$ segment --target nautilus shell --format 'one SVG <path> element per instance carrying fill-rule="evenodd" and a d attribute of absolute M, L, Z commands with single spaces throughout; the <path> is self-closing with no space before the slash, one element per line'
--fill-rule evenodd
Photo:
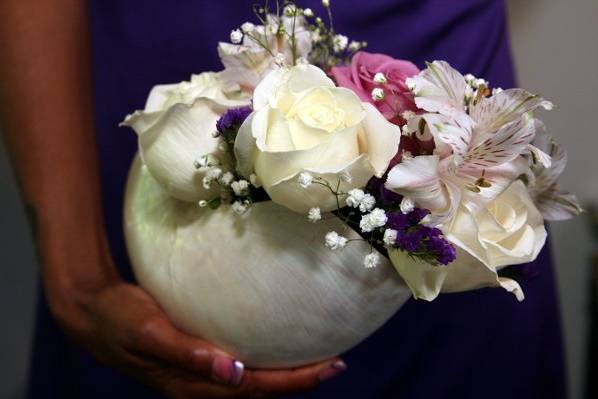
<path fill-rule="evenodd" d="M 172 199 L 153 178 L 137 157 L 130 171 L 125 200 L 125 231 L 129 253 L 138 282 L 157 300 L 176 326 L 187 333 L 206 339 L 242 361 L 249 367 L 266 368 L 293 367 L 327 359 L 351 348 L 382 326 L 412 295 L 386 257 L 378 267 L 368 269 L 363 266 L 363 258 L 372 249 L 363 241 L 350 242 L 344 249 L 333 251 L 323 246 L 325 233 L 336 230 L 349 238 L 358 238 L 357 234 L 336 217 L 330 216 L 317 223 L 310 223 L 306 217 L 271 202 L 255 203 L 247 214 L 238 217 L 226 204 L 215 210 L 199 207 L 195 204 Z"/>

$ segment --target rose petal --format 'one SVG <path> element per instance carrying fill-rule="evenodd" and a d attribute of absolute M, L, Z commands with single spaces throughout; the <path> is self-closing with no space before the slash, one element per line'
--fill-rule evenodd
<path fill-rule="evenodd" d="M 152 175 L 173 197 L 186 201 L 197 201 L 201 199 L 209 199 L 218 195 L 216 188 L 207 190 L 202 187 L 203 173 L 194 167 L 194 161 L 202 155 L 217 153 L 220 140 L 212 136 L 216 122 L 226 109 L 210 100 L 199 98 L 191 105 L 177 104 L 164 111 L 151 113 L 137 112 L 130 116 L 124 121 L 123 125 L 132 127 L 138 135 L 140 156 Z"/>
<path fill-rule="evenodd" d="M 309 173 L 316 178 L 328 182 L 332 188 L 338 191 L 347 192 L 353 188 L 364 187 L 371 178 L 374 172 L 369 162 L 368 158 L 365 154 L 360 156 L 347 165 L 336 168 L 327 169 L 323 168 L 319 169 L 309 168 L 301 169 L 296 173 L 272 184 L 267 190 L 271 200 L 297 212 L 306 213 L 313 207 L 319 207 L 323 213 L 345 206 L 344 202 L 345 196 L 339 196 L 338 201 L 336 196 L 326 187 L 320 184 L 312 184 L 306 188 L 301 187 L 297 181 L 299 174 L 303 172 Z M 339 174 L 347 174 L 351 176 L 350 183 L 339 178 Z"/>
<path fill-rule="evenodd" d="M 399 127 L 387 121 L 381 113 L 372 105 L 368 103 L 362 103 L 365 110 L 364 130 L 360 137 L 360 141 L 364 147 L 374 168 L 377 177 L 381 177 L 386 171 L 390 162 L 397 153 L 399 147 L 401 136 L 401 132 Z"/>

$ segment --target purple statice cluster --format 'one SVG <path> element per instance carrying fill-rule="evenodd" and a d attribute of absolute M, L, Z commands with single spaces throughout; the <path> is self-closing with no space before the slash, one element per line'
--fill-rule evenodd
<path fill-rule="evenodd" d="M 411 211 L 405 213 L 400 208 L 403 197 L 385 188 L 383 179 L 372 178 L 365 189 L 376 198 L 377 206 L 386 210 L 387 221 L 385 228 L 396 230 L 396 238 L 391 246 L 405 251 L 411 255 L 436 265 L 447 265 L 456 259 L 456 249 L 443 235 L 440 229 L 421 224 L 425 217 L 430 214 L 429 210 L 414 207 Z"/>
<path fill-rule="evenodd" d="M 232 131 L 236 133 L 241 125 L 245 120 L 252 112 L 252 108 L 247 106 L 243 107 L 232 108 L 226 111 L 218 121 L 217 120 L 216 127 L 219 134 L 225 136 Z"/>
<path fill-rule="evenodd" d="M 387 212 L 387 222 L 386 227 L 397 231 L 396 238 L 393 246 L 416 256 L 440 265 L 447 265 L 456 259 L 456 251 L 452 244 L 445 239 L 440 229 L 424 225 L 420 223 L 429 213 L 429 211 L 421 208 L 415 208 L 406 214 L 399 211 Z"/>

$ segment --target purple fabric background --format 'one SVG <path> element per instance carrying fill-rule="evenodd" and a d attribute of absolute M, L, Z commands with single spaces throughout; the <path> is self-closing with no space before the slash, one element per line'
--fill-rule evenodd
<path fill-rule="evenodd" d="M 536 262 L 541 271 L 539 276 L 522 284 L 528 299 L 518 304 L 512 295 L 497 289 L 486 289 L 467 293 L 443 295 L 432 303 L 412 300 L 380 330 L 343 357 L 350 367 L 343 375 L 298 398 L 400 398 L 404 399 L 437 398 L 526 398 L 561 399 L 566 397 L 558 309 L 549 254 L 546 248 Z M 152 85 L 186 80 L 191 73 L 221 69 L 216 50 L 217 40 L 227 40 L 230 30 L 250 18 L 251 1 L 153 0 L 94 0 L 91 5 L 96 91 L 96 110 L 106 218 L 114 258 L 127 279 L 132 279 L 123 241 L 121 210 L 124 185 L 129 166 L 136 149 L 136 137 L 132 131 L 116 127 L 126 114 L 142 107 Z M 426 60 L 445 59 L 464 73 L 470 72 L 490 80 L 492 85 L 508 88 L 515 85 L 506 32 L 503 0 L 372 0 L 362 1 L 332 0 L 336 30 L 353 38 L 370 42 L 368 50 L 414 61 L 420 68 Z M 96 363 L 90 356 L 70 343 L 52 320 L 42 299 L 40 304 L 29 392 L 29 398 L 147 398 L 160 397 L 121 374 Z M 302 1 L 298 4 L 322 12 L 320 0 Z"/>

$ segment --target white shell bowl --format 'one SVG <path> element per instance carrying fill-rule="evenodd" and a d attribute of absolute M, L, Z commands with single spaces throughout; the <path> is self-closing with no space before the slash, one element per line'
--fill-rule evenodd
<path fill-rule="evenodd" d="M 367 270 L 363 265 L 363 256 L 370 250 L 367 243 L 360 241 L 351 242 L 342 250 L 332 251 L 323 246 L 324 234 L 333 230 L 352 238 L 358 238 L 357 233 L 349 229 L 337 217 L 331 217 L 314 224 L 307 221 L 305 215 L 295 213 L 271 202 L 256 203 L 244 217 L 237 216 L 225 205 L 216 210 L 198 208 L 197 204 L 182 202 L 169 197 L 153 178 L 137 157 L 131 167 L 125 199 L 125 232 L 129 254 L 138 281 L 160 304 L 176 326 L 187 333 L 206 339 L 242 361 L 249 367 L 260 368 L 294 367 L 320 361 L 337 355 L 353 347 L 385 323 L 410 297 L 410 292 L 386 257 L 378 267 Z"/>

